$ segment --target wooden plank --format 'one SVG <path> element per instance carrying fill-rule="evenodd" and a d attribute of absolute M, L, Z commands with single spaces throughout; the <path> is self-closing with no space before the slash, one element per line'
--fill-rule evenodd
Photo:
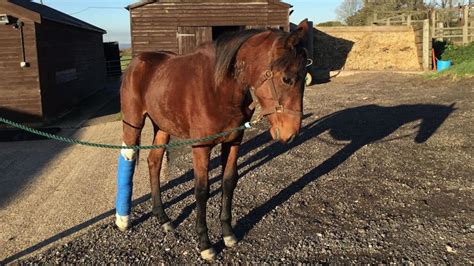
<path fill-rule="evenodd" d="M 3 88 L 11 86 L 12 87 L 19 88 L 23 85 L 29 85 L 26 87 L 30 87 L 32 84 L 36 86 L 39 80 L 38 77 L 32 76 L 20 76 L 16 78 L 18 79 L 12 79 L 4 80 L 0 81 L 0 85 L 1 84 Z"/>
<path fill-rule="evenodd" d="M 463 28 L 463 44 L 468 44 L 469 42 L 469 7 L 467 6 L 465 6 L 463 12 L 464 23 Z"/>
<path fill-rule="evenodd" d="M 431 59 L 432 59 L 431 54 L 431 43 L 432 41 L 430 28 L 430 24 L 429 20 L 425 20 L 424 22 L 423 35 L 424 40 L 423 45 L 423 69 L 426 70 L 431 70 L 431 64 L 432 66 Z"/>
<path fill-rule="evenodd" d="M 39 89 L 38 84 L 37 82 L 35 86 L 26 84 L 21 84 L 17 86 L 14 87 L 9 85 L 5 86 L 2 86 L 1 93 L 2 91 L 2 95 L 7 96 L 18 95 L 23 97 L 24 98 L 33 98 L 38 96 L 37 90 Z M 5 99 L 8 97 L 3 97 L 0 99 Z"/>

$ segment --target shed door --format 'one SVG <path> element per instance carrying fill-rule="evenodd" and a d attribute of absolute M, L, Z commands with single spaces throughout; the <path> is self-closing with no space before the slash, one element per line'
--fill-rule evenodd
<path fill-rule="evenodd" d="M 178 42 L 179 54 L 186 54 L 194 51 L 197 47 L 203 43 L 212 41 L 212 27 L 178 27 L 177 38 L 178 38 Z"/>

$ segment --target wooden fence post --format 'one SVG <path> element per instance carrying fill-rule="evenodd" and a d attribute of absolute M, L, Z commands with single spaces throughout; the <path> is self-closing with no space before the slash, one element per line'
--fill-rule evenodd
<path fill-rule="evenodd" d="M 444 41 L 445 35 L 447 35 L 445 30 L 444 29 L 444 23 L 442 22 L 438 22 L 435 29 L 435 35 L 432 37 L 435 38 L 436 36 L 436 40 L 442 42 Z"/>
<path fill-rule="evenodd" d="M 464 7 L 464 11 L 463 18 L 464 22 L 463 29 L 463 44 L 468 44 L 469 42 L 469 34 L 468 36 L 469 30 L 469 6 L 467 5 L 465 6 Z"/>
<path fill-rule="evenodd" d="M 431 13 L 431 24 L 432 26 L 431 31 L 432 29 L 431 35 L 434 36 L 435 36 L 436 22 L 436 11 L 434 8 Z"/>
<path fill-rule="evenodd" d="M 430 27 L 430 23 L 429 19 L 425 19 L 423 23 L 423 67 L 425 71 L 427 70 L 431 70 L 432 68 L 432 59 L 431 54 L 432 56 L 431 49 L 432 43 Z"/>
<path fill-rule="evenodd" d="M 411 26 L 412 24 L 412 15 L 410 14 L 408 14 L 407 21 L 407 26 Z"/>
<path fill-rule="evenodd" d="M 471 35 L 470 35 L 471 37 L 469 41 L 472 42 L 474 42 L 474 21 L 471 21 L 470 24 L 471 31 Z"/>

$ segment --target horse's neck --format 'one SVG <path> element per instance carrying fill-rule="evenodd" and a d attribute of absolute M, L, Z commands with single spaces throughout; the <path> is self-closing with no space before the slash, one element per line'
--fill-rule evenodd
<path fill-rule="evenodd" d="M 243 82 L 238 80 L 242 79 L 236 74 L 229 75 L 225 77 L 221 84 L 216 86 L 214 79 L 214 71 L 207 71 L 207 78 L 211 87 L 209 92 L 216 99 L 215 102 L 222 107 L 221 110 L 226 110 L 240 112 L 240 108 L 245 104 L 248 90 L 248 86 Z M 194 52 L 184 56 L 189 62 L 198 62 L 199 67 L 202 68 L 214 69 L 215 63 L 215 51 L 213 46 L 209 45 L 210 46 L 203 46 Z"/>
<path fill-rule="evenodd" d="M 233 106 L 242 106 L 244 103 L 246 95 L 248 91 L 248 86 L 245 84 L 239 81 L 233 77 L 226 77 L 222 83 L 222 84 L 217 87 L 218 94 L 222 96 L 221 99 L 224 100 L 225 104 L 230 104 Z M 224 96 L 227 100 L 223 99 Z"/>

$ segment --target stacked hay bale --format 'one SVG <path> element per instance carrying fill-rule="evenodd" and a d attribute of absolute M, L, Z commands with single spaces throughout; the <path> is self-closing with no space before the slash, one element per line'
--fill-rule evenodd
<path fill-rule="evenodd" d="M 317 27 L 314 31 L 314 47 L 315 69 L 338 70 L 343 68 L 347 70 L 381 70 L 417 71 L 422 69 L 418 58 L 417 47 L 415 41 L 415 35 L 411 27 L 377 26 L 368 26 L 366 27 Z"/>

